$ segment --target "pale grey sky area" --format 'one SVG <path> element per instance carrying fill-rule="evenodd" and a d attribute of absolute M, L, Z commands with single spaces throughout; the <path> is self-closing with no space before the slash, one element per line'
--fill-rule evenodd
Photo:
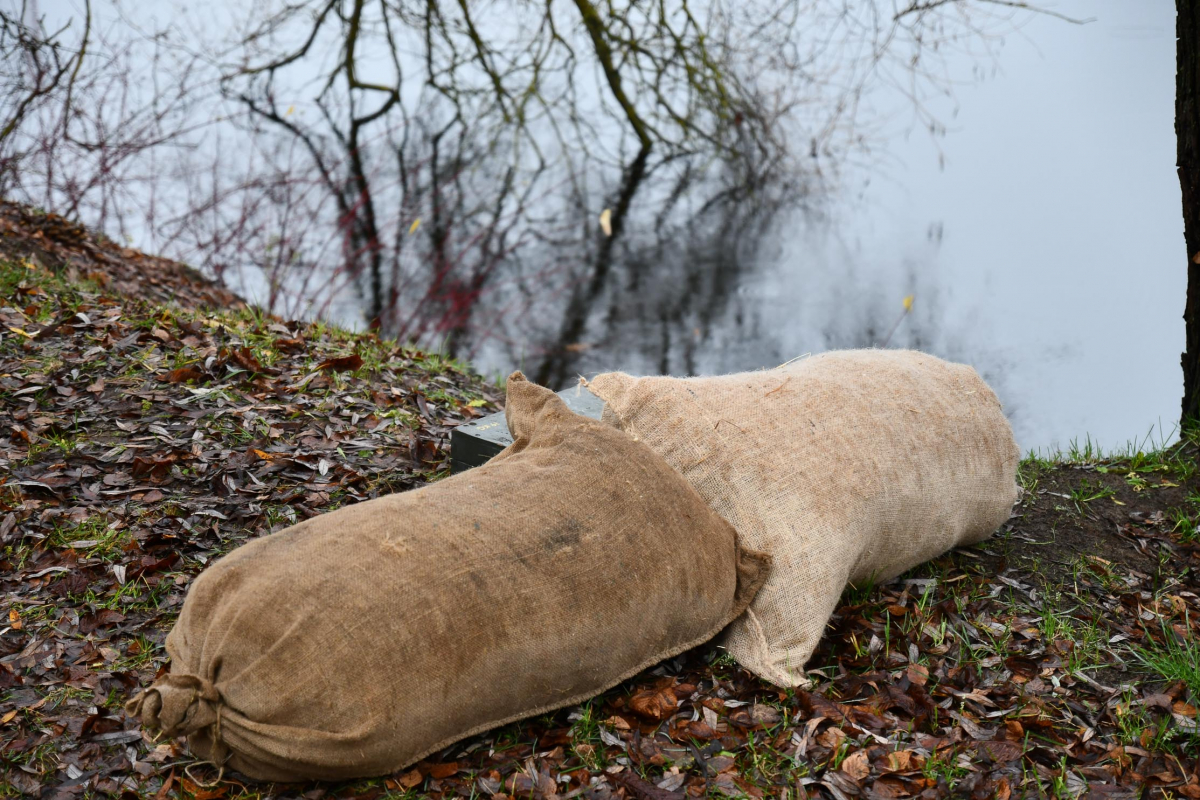
<path fill-rule="evenodd" d="M 1168 0 L 1078 0 L 1054 5 L 1062 13 L 1096 20 L 1083 26 L 1040 17 L 1003 44 L 996 69 L 984 63 L 985 79 L 955 91 L 959 114 L 947 119 L 949 134 L 937 140 L 946 161 L 940 169 L 937 148 L 924 131 L 889 137 L 886 170 L 856 178 L 862 192 L 840 210 L 832 231 L 804 229 L 783 237 L 773 278 L 759 288 L 764 302 L 775 304 L 783 352 L 822 349 L 817 333 L 837 328 L 853 297 L 879 297 L 886 329 L 908 293 L 916 294 L 913 317 L 902 324 L 891 344 L 906 344 L 919 331 L 921 348 L 974 364 L 998 388 L 1023 449 L 1052 448 L 1090 437 L 1107 448 L 1118 447 L 1160 425 L 1168 435 L 1179 415 L 1186 273 L 1174 137 L 1174 5 Z"/>

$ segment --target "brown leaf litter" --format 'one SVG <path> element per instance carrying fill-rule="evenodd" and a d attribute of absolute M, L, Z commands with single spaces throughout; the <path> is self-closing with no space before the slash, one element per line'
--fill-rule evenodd
<path fill-rule="evenodd" d="M 712 645 L 671 660 L 581 706 L 502 728 L 457 744 L 397 775 L 369 781 L 274 787 L 224 780 L 190 757 L 182 741 L 153 741 L 125 717 L 120 704 L 164 669 L 162 644 L 192 579 L 211 561 L 246 540 L 337 506 L 416 486 L 445 474 L 450 427 L 494 408 L 498 393 L 452 362 L 365 335 L 275 319 L 249 309 L 212 313 L 118 296 L 125 267 L 115 267 L 107 289 L 81 287 L 27 260 L 0 263 L 0 572 L 0 796 L 249 798 L 270 796 L 530 800 L 680 800 L 699 796 L 821 798 L 1200 797 L 1200 677 L 1186 662 L 1200 635 L 1200 489 L 1194 439 L 1160 453 L 1059 465 L 1029 460 L 1022 469 L 1028 495 L 1016 515 L 994 539 L 936 560 L 887 585 L 849 588 L 808 671 L 814 685 L 788 692 L 756 680 Z M 45 258 L 70 261 L 86 279 L 90 249 L 75 238 L 60 243 L 42 226 Z M 211 285 L 190 296 L 202 304 L 219 296 Z"/>

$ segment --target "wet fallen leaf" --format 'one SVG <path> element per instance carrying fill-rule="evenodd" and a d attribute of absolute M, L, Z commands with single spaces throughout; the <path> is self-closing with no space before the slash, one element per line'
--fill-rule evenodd
<path fill-rule="evenodd" d="M 919 686 L 923 686 L 927 683 L 929 675 L 927 667 L 921 664 L 910 664 L 906 671 L 908 679 L 914 684 Z"/>
<path fill-rule="evenodd" d="M 424 779 L 421 773 L 418 769 L 413 769 L 396 778 L 396 783 L 402 788 L 408 790 L 412 789 L 421 784 Z"/>
<path fill-rule="evenodd" d="M 240 347 L 230 351 L 228 355 L 228 361 L 252 374 L 265 374 L 272 371 L 266 370 L 248 347 Z"/>
<path fill-rule="evenodd" d="M 668 690 L 642 690 L 631 696 L 629 700 L 629 707 L 637 715 L 653 721 L 661 721 L 674 713 L 677 706 L 677 701 L 674 693 Z"/>
<path fill-rule="evenodd" d="M 977 744 L 979 755 L 985 755 L 991 762 L 1004 763 L 1014 761 L 1022 755 L 1024 749 L 1021 744 L 1009 741 L 982 741 Z"/>
<path fill-rule="evenodd" d="M 683 792 L 671 791 L 660 788 L 627 771 L 623 771 L 609 776 L 609 780 L 617 785 L 625 788 L 631 795 L 639 800 L 683 800 L 686 796 Z"/>
<path fill-rule="evenodd" d="M 280 338 L 275 340 L 273 344 L 276 349 L 294 353 L 295 352 L 303 351 L 305 347 L 305 340 L 296 336 L 295 338 Z"/>
<path fill-rule="evenodd" d="M 904 772 L 909 770 L 911 766 L 913 751 L 909 750 L 898 750 L 887 753 L 887 769 L 893 772 Z"/>
<path fill-rule="evenodd" d="M 159 378 L 162 380 L 171 383 L 183 383 L 189 381 L 201 381 L 205 379 L 205 373 L 194 365 L 185 367 L 174 369 Z"/>
<path fill-rule="evenodd" d="M 357 354 L 353 354 L 346 356 L 342 356 L 328 359 L 320 363 L 317 367 L 318 370 L 326 370 L 338 372 L 349 371 L 354 371 L 360 369 L 364 363 L 361 357 Z"/>
<path fill-rule="evenodd" d="M 229 784 L 214 786 L 205 786 L 197 783 L 187 778 L 181 778 L 180 783 L 190 800 L 215 800 L 226 797 L 231 787 Z"/>
<path fill-rule="evenodd" d="M 843 761 L 840 770 L 855 781 L 861 781 L 867 777 L 870 773 L 869 755 L 865 749 L 861 749 L 846 757 Z"/>

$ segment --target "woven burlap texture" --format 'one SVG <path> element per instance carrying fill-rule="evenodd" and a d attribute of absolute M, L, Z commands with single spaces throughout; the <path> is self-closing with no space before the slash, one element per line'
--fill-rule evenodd
<path fill-rule="evenodd" d="M 186 735 L 195 754 L 254 778 L 276 780 L 353 778 L 391 773 L 470 735 L 511 721 L 577 703 L 714 636 L 745 609 L 769 569 L 769 557 L 739 548 L 737 535 L 659 455 L 614 428 L 572 413 L 557 396 L 515 374 L 509 378 L 507 414 L 515 442 L 486 465 L 422 488 L 343 508 L 242 546 L 207 569 L 192 586 L 167 642 L 171 671 L 128 704 L 148 729 Z"/>
<path fill-rule="evenodd" d="M 984 540 L 1007 520 L 1020 492 L 1015 481 L 1019 452 L 996 395 L 972 368 L 913 351 L 854 350 L 831 352 L 794 361 L 775 369 L 710 378 L 632 377 L 622 373 L 600 374 L 587 385 L 606 404 L 605 419 L 664 456 L 739 533 L 747 546 L 767 552 L 775 559 L 771 574 L 749 610 L 726 632 L 725 645 L 741 665 L 781 687 L 807 684 L 805 668 L 847 583 L 886 580 L 953 547 Z"/>

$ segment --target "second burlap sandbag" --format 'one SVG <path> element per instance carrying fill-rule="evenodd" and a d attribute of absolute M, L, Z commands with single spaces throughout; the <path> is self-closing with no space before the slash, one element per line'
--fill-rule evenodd
<path fill-rule="evenodd" d="M 346 778 L 387 774 L 482 730 L 581 701 L 652 665 L 712 638 L 745 608 L 767 573 L 769 557 L 740 548 L 737 535 L 658 455 L 614 428 L 572 413 L 557 396 L 515 374 L 509 378 L 507 416 L 515 442 L 486 465 L 414 491 L 349 506 L 247 544 L 209 567 L 194 583 L 167 642 L 171 671 L 128 704 L 148 729 L 188 735 L 193 753 L 255 779 Z"/>
<path fill-rule="evenodd" d="M 1008 518 L 1019 493 L 1015 478 L 1019 453 L 997 397 L 972 368 L 911 351 L 856 350 L 825 353 L 765 371 L 688 379 L 602 374 L 588 384 L 606 404 L 605 418 L 663 455 L 742 536 L 745 545 L 766 551 L 775 559 L 771 575 L 746 614 L 731 625 L 724 643 L 744 667 L 780 686 L 805 684 L 805 668 L 847 583 L 888 579 L 953 547 L 986 539 Z"/>

